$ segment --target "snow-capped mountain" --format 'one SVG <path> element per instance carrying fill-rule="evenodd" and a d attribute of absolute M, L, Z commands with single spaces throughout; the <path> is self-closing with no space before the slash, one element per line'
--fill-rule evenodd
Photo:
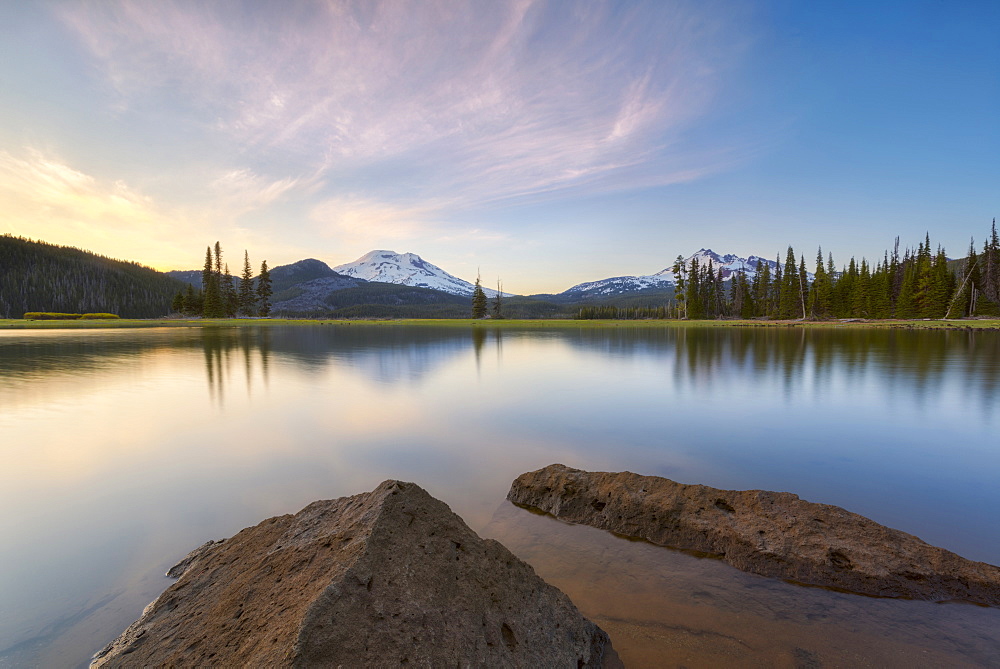
<path fill-rule="evenodd" d="M 582 298 L 608 296 L 654 289 L 666 289 L 673 286 L 673 275 L 666 271 L 652 275 L 640 276 L 628 276 L 616 277 L 578 284 L 563 292 L 562 295 Z"/>
<path fill-rule="evenodd" d="M 373 250 L 355 261 L 334 267 L 334 271 L 340 274 L 365 280 L 434 289 L 457 295 L 471 296 L 474 290 L 474 284 L 454 276 L 437 266 L 422 259 L 419 255 L 411 253 L 400 254 L 390 250 Z M 483 285 L 484 291 L 489 298 L 495 296 L 497 291 Z"/>
<path fill-rule="evenodd" d="M 710 259 L 713 266 L 713 270 L 717 271 L 721 266 L 724 280 L 728 279 L 736 272 L 741 270 L 745 272 L 748 279 L 752 279 L 756 274 L 756 267 L 759 262 L 769 266 L 772 277 L 778 265 L 777 261 L 752 255 L 747 258 L 742 258 L 733 254 L 727 254 L 721 255 L 711 250 L 703 248 L 685 259 L 686 266 L 690 267 L 692 259 L 697 258 L 699 267 L 705 267 Z M 672 279 L 672 266 L 657 273 L 669 275 Z"/>
<path fill-rule="evenodd" d="M 612 296 L 648 290 L 665 290 L 674 286 L 673 262 L 667 268 L 650 275 L 612 277 L 612 278 L 578 284 L 564 291 L 561 295 L 579 298 Z M 699 267 L 705 268 L 710 260 L 714 271 L 722 270 L 723 280 L 729 280 L 735 272 L 744 271 L 748 279 L 755 277 L 758 261 L 770 267 L 772 278 L 778 265 L 776 261 L 752 255 L 747 258 L 742 258 L 733 254 L 721 255 L 711 250 L 703 248 L 684 259 L 685 264 L 689 269 L 693 259 L 697 258 Z M 810 281 L 813 274 L 808 274 Z"/>

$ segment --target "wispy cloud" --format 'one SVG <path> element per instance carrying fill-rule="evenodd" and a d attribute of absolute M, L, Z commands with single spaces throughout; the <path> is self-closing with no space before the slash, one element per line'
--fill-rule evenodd
<path fill-rule="evenodd" d="M 740 56 L 735 15 L 706 3 L 514 0 L 483 3 L 476 0 L 367 0 L 260 4 L 250 11 L 245 4 L 123 1 L 63 5 L 60 11 L 104 68 L 121 110 L 166 92 L 198 122 L 237 141 L 244 151 L 293 156 L 303 170 L 319 170 L 328 176 L 328 194 L 363 193 L 362 199 L 384 202 L 461 201 L 466 207 L 582 189 L 610 190 L 678 182 L 718 169 L 733 159 L 723 147 L 711 146 L 706 153 L 679 152 L 679 140 L 715 103 L 724 71 Z M 250 184 L 265 199 L 294 186 L 294 178 L 271 177 L 271 190 Z M 230 182 L 254 181 L 234 173 Z M 350 180 L 349 188 L 337 190 L 340 179 Z"/>
<path fill-rule="evenodd" d="M 371 248 L 387 244 L 405 244 L 410 241 L 432 237 L 436 229 L 441 230 L 441 221 L 435 218 L 442 206 L 435 202 L 428 202 L 421 206 L 398 206 L 359 196 L 343 196 L 325 199 L 311 208 L 308 215 L 309 221 L 317 238 L 336 238 L 343 245 L 359 248 Z"/>
<path fill-rule="evenodd" d="M 127 259 L 141 258 L 145 262 L 164 269 L 189 268 L 199 262 L 199 247 L 217 238 L 249 248 L 283 251 L 282 244 L 239 225 L 239 214 L 224 199 L 209 207 L 187 207 L 163 203 L 120 180 L 102 179 L 76 169 L 52 154 L 29 148 L 17 153 L 0 151 L 0 208 L 3 212 L 3 231 L 56 243 L 97 251 L 102 254 Z M 263 184 L 249 172 L 233 172 L 222 177 L 215 187 L 227 189 L 233 198 L 242 197 L 262 203 L 273 199 L 295 184 L 279 183 Z"/>
<path fill-rule="evenodd" d="M 176 235 L 183 235 L 183 225 L 156 207 L 150 198 L 134 190 L 122 181 L 104 182 L 73 168 L 56 158 L 31 148 L 19 155 L 0 151 L 0 196 L 8 230 L 28 236 L 42 236 L 47 240 L 89 248 L 97 248 L 106 254 L 131 257 L 136 246 L 149 250 L 157 244 L 173 247 L 177 242 Z"/>
<path fill-rule="evenodd" d="M 210 184 L 218 197 L 231 208 L 236 208 L 242 211 L 249 211 L 273 204 L 302 183 L 301 179 L 288 177 L 276 180 L 265 179 L 247 167 L 225 171 Z"/>

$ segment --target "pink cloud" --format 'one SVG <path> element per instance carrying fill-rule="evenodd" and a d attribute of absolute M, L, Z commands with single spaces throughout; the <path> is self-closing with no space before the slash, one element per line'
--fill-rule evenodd
<path fill-rule="evenodd" d="M 255 9 L 224 3 L 126 1 L 63 5 L 61 14 L 102 66 L 123 108 L 152 91 L 177 90 L 179 101 L 202 121 L 248 150 L 281 151 L 316 169 L 362 170 L 390 161 L 405 161 L 420 173 L 420 190 L 430 198 L 462 199 L 470 205 L 578 188 L 621 189 L 637 183 L 667 184 L 721 168 L 718 146 L 704 156 L 674 151 L 675 139 L 715 105 L 723 70 L 739 58 L 736 18 L 695 3 L 560 3 L 526 0 L 482 3 L 476 0 L 372 0 L 265 4 Z M 370 183 L 371 198 L 398 198 L 391 183 Z"/>

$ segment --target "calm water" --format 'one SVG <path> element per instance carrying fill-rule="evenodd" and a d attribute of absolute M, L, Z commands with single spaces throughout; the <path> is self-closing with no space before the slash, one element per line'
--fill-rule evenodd
<path fill-rule="evenodd" d="M 119 632 L 169 583 L 162 573 L 193 547 L 278 514 L 295 512 L 310 501 L 364 492 L 388 477 L 414 481 L 453 507 L 477 532 L 498 538 L 571 596 L 582 611 L 610 632 L 620 655 L 631 666 L 1000 666 L 1000 609 L 877 599 L 796 586 L 739 572 L 726 565 L 531 514 L 503 501 L 516 475 L 556 462 L 591 470 L 629 470 L 724 488 L 789 490 L 809 500 L 842 506 L 977 560 L 1000 564 L 1000 333 L 722 328 L 516 331 L 320 325 L 296 328 L 0 332 L 0 666 L 78 667 Z"/>

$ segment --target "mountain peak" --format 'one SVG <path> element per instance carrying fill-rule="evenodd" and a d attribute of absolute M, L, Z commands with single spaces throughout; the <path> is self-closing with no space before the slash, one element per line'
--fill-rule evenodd
<path fill-rule="evenodd" d="M 287 265 L 277 266 L 270 269 L 270 274 L 273 288 L 276 293 L 298 283 L 320 278 L 331 277 L 336 277 L 337 273 L 322 261 L 312 258 L 308 258 Z"/>
<path fill-rule="evenodd" d="M 405 254 L 400 254 L 392 250 L 381 249 L 370 251 L 362 256 L 355 262 L 359 262 L 365 260 L 371 260 L 379 257 L 392 258 L 400 257 L 400 256 Z"/>
<path fill-rule="evenodd" d="M 673 263 L 668 267 L 652 275 L 630 276 L 616 277 L 579 284 L 564 291 L 564 295 L 607 297 L 653 290 L 666 290 L 673 287 Z M 732 253 L 720 254 L 709 248 L 703 247 L 683 260 L 689 269 L 693 259 L 698 259 L 699 266 L 703 268 L 711 261 L 713 272 L 721 271 L 723 280 L 729 280 L 736 272 L 743 272 L 749 280 L 755 276 L 758 262 L 768 266 L 773 273 L 778 264 L 775 260 L 771 260 L 752 255 L 748 258 L 743 258 Z M 813 276 L 810 272 L 808 276 L 811 281 Z"/>
<path fill-rule="evenodd" d="M 425 260 L 415 253 L 407 252 L 402 254 L 389 250 L 372 250 L 354 261 L 336 266 L 333 270 L 341 274 L 370 281 L 398 284 L 439 290 L 457 295 L 472 296 L 474 284 L 454 276 L 437 266 Z M 496 291 L 483 287 L 488 296 L 496 295 Z"/>
<path fill-rule="evenodd" d="M 329 266 L 322 261 L 312 258 L 307 258 L 281 267 L 287 268 L 292 271 L 324 269 L 330 270 Z"/>

